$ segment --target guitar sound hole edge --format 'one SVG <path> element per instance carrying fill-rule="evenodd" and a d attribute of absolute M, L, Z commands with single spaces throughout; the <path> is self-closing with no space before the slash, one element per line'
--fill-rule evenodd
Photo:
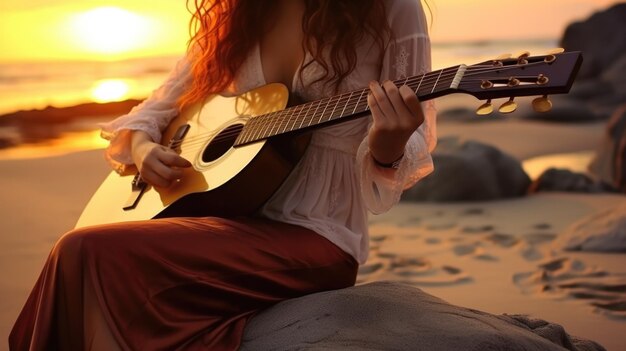
<path fill-rule="evenodd" d="M 243 128 L 243 124 L 239 123 L 227 127 L 223 130 L 210 141 L 205 148 L 202 155 L 202 161 L 205 163 L 210 163 L 216 161 L 231 149 L 240 133 Z"/>

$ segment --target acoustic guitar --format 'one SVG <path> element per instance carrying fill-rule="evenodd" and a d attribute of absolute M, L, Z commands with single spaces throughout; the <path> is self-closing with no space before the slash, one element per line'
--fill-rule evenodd
<path fill-rule="evenodd" d="M 227 216 L 250 215 L 260 208 L 282 184 L 306 150 L 312 129 L 370 115 L 367 99 L 369 89 L 362 89 L 286 108 L 290 94 L 282 84 L 269 84 L 237 96 L 226 97 L 215 95 L 185 109 L 170 124 L 163 134 L 165 143 L 191 162 L 193 166 L 185 169 L 180 181 L 167 188 L 152 187 L 143 182 L 138 174 L 122 175 L 112 172 L 92 197 L 77 223 L 77 227 L 99 224 L 177 216 Z M 515 109 L 514 97 L 540 95 L 533 102 L 533 107 L 539 111 L 550 110 L 551 104 L 546 95 L 568 93 L 582 61 L 582 53 L 557 51 L 547 55 L 533 56 L 526 52 L 516 57 L 500 57 L 470 66 L 459 65 L 394 81 L 397 86 L 408 85 L 422 101 L 454 93 L 466 93 L 488 101 L 477 110 L 478 115 L 492 112 L 491 99 L 508 97 L 499 112 L 508 113 Z"/>

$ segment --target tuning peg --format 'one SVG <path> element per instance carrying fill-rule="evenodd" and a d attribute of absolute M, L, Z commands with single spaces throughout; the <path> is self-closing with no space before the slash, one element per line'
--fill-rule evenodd
<path fill-rule="evenodd" d="M 564 52 L 566 50 L 563 48 L 556 48 L 549 50 L 547 53 L 547 55 L 554 55 L 559 54 Z"/>
<path fill-rule="evenodd" d="M 526 64 L 529 62 L 525 59 L 530 56 L 530 52 L 526 51 L 522 51 L 515 55 L 515 58 L 516 56 L 518 60 L 518 64 Z"/>
<path fill-rule="evenodd" d="M 547 112 L 551 110 L 552 106 L 552 104 L 547 95 L 543 95 L 542 97 L 535 98 L 532 102 L 532 106 L 534 110 L 534 111 L 544 113 L 542 112 Z"/>
<path fill-rule="evenodd" d="M 493 107 L 491 103 L 491 99 L 488 99 L 486 102 L 477 108 L 476 113 L 478 115 L 482 115 L 480 116 L 491 114 L 493 111 Z"/>
<path fill-rule="evenodd" d="M 517 103 L 515 102 L 513 97 L 511 97 L 508 101 L 502 104 L 498 110 L 500 113 L 507 114 L 513 112 L 517 109 Z"/>

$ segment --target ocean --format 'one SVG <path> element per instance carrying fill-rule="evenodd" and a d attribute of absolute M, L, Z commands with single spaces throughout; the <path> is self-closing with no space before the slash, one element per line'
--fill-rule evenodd
<path fill-rule="evenodd" d="M 0 63 L 0 115 L 20 110 L 40 109 L 49 106 L 63 107 L 98 100 L 94 95 L 94 90 L 105 81 L 120 81 L 125 83 L 127 91 L 118 98 L 144 98 L 164 80 L 171 69 L 179 58 L 178 56 L 136 59 L 112 62 L 90 62 L 74 61 Z M 432 50 L 433 60 L 433 70 L 462 63 L 471 64 L 492 58 L 504 53 L 514 53 L 527 50 L 534 54 L 541 54 L 558 45 L 556 39 L 542 39 L 538 40 L 494 41 L 459 43 L 433 44 Z"/>
<path fill-rule="evenodd" d="M 143 99 L 161 84 L 178 60 L 180 56 L 170 56 L 137 59 L 112 62 L 57 61 L 51 62 L 24 62 L 0 63 L 0 115 L 22 110 L 42 109 L 48 106 L 66 107 L 88 102 L 102 102 L 129 99 Z M 513 54 L 528 50 L 532 54 L 542 54 L 559 45 L 557 39 L 527 39 L 529 40 L 471 42 L 432 44 L 433 70 L 461 64 L 473 64 L 488 60 L 504 53 Z M 0 158 L 29 157 L 39 155 L 47 155 L 50 150 L 58 150 L 64 145 L 77 145 L 69 151 L 104 147 L 104 143 L 98 140 L 95 124 L 88 130 L 72 131 L 59 136 L 53 142 L 44 140 L 34 145 L 26 145 L 0 150 Z M 0 137 L 13 131 L 0 128 Z M 24 148 L 36 148 L 27 152 Z"/>

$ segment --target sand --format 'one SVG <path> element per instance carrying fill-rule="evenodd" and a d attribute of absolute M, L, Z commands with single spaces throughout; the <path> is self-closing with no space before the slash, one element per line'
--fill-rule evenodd
<path fill-rule="evenodd" d="M 618 286 L 626 284 L 626 254 L 614 254 L 561 252 L 554 243 L 560 232 L 577 219 L 609 206 L 626 203 L 626 196 L 598 194 L 542 193 L 522 198 L 478 203 L 437 204 L 429 203 L 402 203 L 386 214 L 371 218 L 372 245 L 368 263 L 361 268 L 357 284 L 386 280 L 407 282 L 451 303 L 492 313 L 525 313 L 563 325 L 569 333 L 594 340 L 611 350 L 626 350 L 626 316 L 614 308 L 597 306 L 606 286 L 619 287 L 610 292 L 626 300 L 626 291 Z M 1 220 L 0 225 L 0 270 L 3 276 L 0 286 L 0 348 L 4 350 L 9 331 L 39 273 L 53 243 L 66 231 L 71 229 L 91 195 L 109 172 L 99 150 L 42 158 L 0 161 Z M 511 119 L 500 122 L 465 123 L 451 122 L 439 124 L 439 136 L 457 135 L 493 144 L 521 160 L 558 154 L 592 153 L 603 133 L 603 124 L 559 125 Z M 572 167 L 580 167 L 589 157 L 572 157 Z"/>

